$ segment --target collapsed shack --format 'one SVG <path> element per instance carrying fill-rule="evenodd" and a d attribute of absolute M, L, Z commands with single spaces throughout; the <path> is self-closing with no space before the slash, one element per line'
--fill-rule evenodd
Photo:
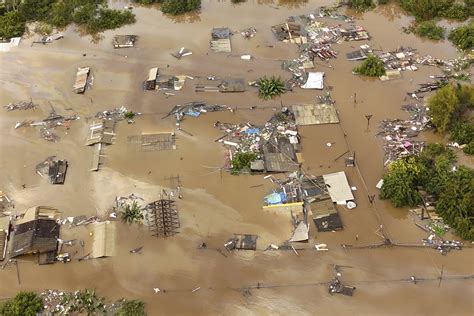
<path fill-rule="evenodd" d="M 36 172 L 42 177 L 47 175 L 51 184 L 64 184 L 66 173 L 68 166 L 68 162 L 65 160 L 55 160 L 55 156 L 50 156 L 44 161 L 40 163 L 36 166 Z"/>
<path fill-rule="evenodd" d="M 72 121 L 77 120 L 80 118 L 76 115 L 67 116 L 67 117 L 57 114 L 53 107 L 50 113 L 46 119 L 39 121 L 32 121 L 26 120 L 22 122 L 17 123 L 14 128 L 16 129 L 18 128 L 31 126 L 34 127 L 39 127 L 40 135 L 42 138 L 48 141 L 55 142 L 60 140 L 60 137 L 53 132 L 56 127 L 64 127 L 69 130 L 71 120 Z"/>
<path fill-rule="evenodd" d="M 219 84 L 215 84 L 211 85 L 207 84 L 206 85 L 198 84 L 195 87 L 195 91 L 198 92 L 219 92 L 223 93 L 236 92 L 244 92 L 246 91 L 246 87 L 244 79 L 224 79 L 226 80 L 222 80 Z"/>
<path fill-rule="evenodd" d="M 294 230 L 289 242 L 300 241 L 306 241 L 309 237 L 309 230 L 308 217 L 312 216 L 314 224 L 319 232 L 337 231 L 343 229 L 343 224 L 335 205 L 338 200 L 341 205 L 340 199 L 350 198 L 352 194 L 343 196 L 340 192 L 344 192 L 336 181 L 331 180 L 331 175 L 319 176 L 311 176 L 298 173 L 293 173 L 286 179 L 282 181 L 276 181 L 280 187 L 275 190 L 264 198 L 264 210 L 280 212 L 291 214 Z M 337 174 L 346 177 L 343 172 Z M 330 186 L 334 187 L 332 191 L 329 190 Z M 346 189 L 346 185 L 342 185 L 342 188 Z"/>
<path fill-rule="evenodd" d="M 13 225 L 12 235 L 10 239 L 10 257 L 14 258 L 21 255 L 34 254 L 38 254 L 39 264 L 44 264 L 53 263 L 56 258 L 58 247 L 58 241 L 60 233 L 60 225 L 57 220 L 59 216 L 56 209 L 47 207 L 40 206 L 28 209 L 22 218 L 16 220 Z"/>
<path fill-rule="evenodd" d="M 128 136 L 128 143 L 137 151 L 149 151 L 172 150 L 176 150 L 176 137 L 174 133 L 160 133 L 156 134 L 147 134 Z"/>
<path fill-rule="evenodd" d="M 233 237 L 226 241 L 225 245 L 224 246 L 228 251 L 235 250 L 256 250 L 256 246 L 258 237 L 257 235 L 245 234 L 234 234 L 234 237 Z"/>
<path fill-rule="evenodd" d="M 218 105 L 216 104 L 210 105 L 204 102 L 198 101 L 194 101 L 181 105 L 177 105 L 173 107 L 169 113 L 162 118 L 164 119 L 170 116 L 175 116 L 178 122 L 182 120 L 185 115 L 193 117 L 199 117 L 201 113 L 214 112 L 229 110 L 231 111 L 232 109 L 226 106 L 222 105 Z"/>
<path fill-rule="evenodd" d="M 134 47 L 135 45 L 135 43 L 138 38 L 138 36 L 136 35 L 115 35 L 113 39 L 113 47 L 117 49 L 118 48 L 125 48 Z"/>
<path fill-rule="evenodd" d="M 315 16 L 311 14 L 309 15 L 293 16 L 288 18 L 283 24 L 276 25 L 271 28 L 277 40 L 284 42 L 288 42 L 297 44 L 299 48 L 299 57 L 283 62 L 282 68 L 292 73 L 293 78 L 288 81 L 287 85 L 287 89 L 291 90 L 294 86 L 304 86 L 309 78 L 311 83 L 313 79 L 307 76 L 316 76 L 307 73 L 304 69 L 314 68 L 314 64 L 315 58 L 325 61 L 337 57 L 337 53 L 331 46 L 344 40 L 345 41 L 354 41 L 369 40 L 370 36 L 364 28 L 360 26 L 350 24 L 345 26 L 341 25 L 328 25 L 319 18 L 327 15 Z M 319 89 L 322 89 L 322 79 L 320 79 Z M 353 22 L 349 19 L 343 19 L 349 22 Z"/>
<path fill-rule="evenodd" d="M 78 67 L 77 71 L 76 76 L 75 82 L 73 86 L 73 92 L 77 94 L 81 94 L 85 92 L 86 86 L 87 86 L 90 72 L 90 67 Z"/>
<path fill-rule="evenodd" d="M 215 141 L 222 142 L 227 149 L 228 161 L 226 161 L 226 168 L 231 168 L 233 158 L 242 153 L 252 153 L 256 155 L 256 159 L 251 164 L 250 169 L 254 172 L 291 172 L 299 169 L 300 161 L 302 160 L 300 152 L 301 147 L 293 113 L 286 108 L 276 114 L 263 126 L 255 126 L 249 123 L 241 124 L 231 124 L 218 122 L 214 125 L 226 134 Z"/>
<path fill-rule="evenodd" d="M 104 145 L 112 145 L 115 134 L 114 130 L 115 126 L 115 119 L 102 119 L 102 122 L 94 122 L 90 125 L 89 130 L 86 141 L 86 146 L 94 146 L 94 149 L 92 159 L 91 171 L 98 171 L 100 166 L 104 162 L 102 161 L 103 157 L 102 152 Z"/>
<path fill-rule="evenodd" d="M 398 159 L 408 156 L 418 154 L 423 150 L 424 142 L 421 141 L 411 140 L 411 138 L 415 137 L 423 130 L 430 126 L 430 122 L 428 110 L 423 104 L 410 104 L 402 106 L 402 109 L 410 113 L 410 118 L 407 120 L 393 119 L 386 119 L 381 122 L 377 136 L 383 137 L 384 145 L 383 145 L 385 154 L 384 161 L 385 166 Z"/>
<path fill-rule="evenodd" d="M 331 281 L 328 286 L 328 293 L 332 295 L 336 293 L 337 294 L 341 294 L 347 296 L 353 296 L 353 292 L 354 292 L 356 288 L 352 286 L 346 286 L 342 284 L 340 280 L 337 277 L 332 280 Z"/>
<path fill-rule="evenodd" d="M 229 28 L 225 27 L 220 27 L 222 28 L 213 28 L 211 35 L 210 47 L 212 51 L 219 53 L 220 52 L 225 52 L 229 53 L 232 51 L 231 46 L 231 42 L 230 37 L 232 33 Z"/>
<path fill-rule="evenodd" d="M 7 111 L 22 110 L 36 109 L 39 105 L 31 100 L 27 101 L 23 101 L 13 102 L 6 105 L 4 105 L 4 107 Z"/>
<path fill-rule="evenodd" d="M 148 76 L 143 85 L 144 85 L 144 90 L 155 90 L 158 77 L 158 69 L 159 68 L 155 67 L 149 70 Z"/>

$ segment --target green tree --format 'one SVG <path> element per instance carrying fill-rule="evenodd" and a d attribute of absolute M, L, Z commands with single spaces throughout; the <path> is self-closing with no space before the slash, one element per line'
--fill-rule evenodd
<path fill-rule="evenodd" d="M 464 85 L 457 84 L 459 85 L 448 84 L 440 89 L 428 100 L 432 121 L 438 131 L 445 133 L 451 128 L 454 122 L 458 122 L 460 120 L 467 109 L 474 107 L 474 86 Z"/>
<path fill-rule="evenodd" d="M 259 97 L 265 100 L 267 100 L 271 99 L 276 96 L 278 96 L 284 93 L 285 93 L 286 89 L 285 90 L 285 85 L 281 78 L 272 76 L 271 78 L 264 77 L 259 79 L 257 83 L 259 88 Z"/>
<path fill-rule="evenodd" d="M 20 292 L 11 300 L 6 302 L 0 309 L 0 316 L 34 316 L 43 310 L 43 301 L 39 296 L 32 292 Z"/>
<path fill-rule="evenodd" d="M 436 23 L 432 21 L 425 21 L 417 24 L 414 31 L 418 36 L 428 38 L 432 40 L 440 40 L 444 38 L 444 28 L 436 25 Z"/>
<path fill-rule="evenodd" d="M 177 15 L 196 10 L 200 9 L 201 5 L 201 0 L 163 0 L 162 3 L 161 7 L 161 11 L 166 14 Z"/>
<path fill-rule="evenodd" d="M 465 122 L 461 122 L 456 124 L 455 125 L 454 127 L 451 131 L 450 138 L 454 141 L 461 145 L 464 144 L 468 144 L 473 141 L 474 141 L 474 123 L 470 122 L 466 123 Z"/>
<path fill-rule="evenodd" d="M 457 171 L 453 172 L 450 180 L 440 194 L 439 199 L 436 205 L 436 210 L 447 224 L 454 228 L 457 234 L 464 239 L 474 240 L 474 170 L 461 165 Z"/>
<path fill-rule="evenodd" d="M 410 206 L 416 206 L 420 201 L 420 197 L 417 188 L 418 178 L 420 174 L 424 173 L 423 166 L 418 162 L 416 157 L 412 156 L 411 157 L 403 158 L 393 162 L 389 165 L 387 174 L 383 178 L 383 185 L 380 194 L 380 198 L 389 200 L 395 207 Z"/>
<path fill-rule="evenodd" d="M 365 60 L 358 66 L 353 69 L 353 72 L 357 74 L 374 77 L 378 77 L 386 74 L 385 69 L 383 61 L 377 56 L 375 55 L 369 55 L 367 59 Z"/>
<path fill-rule="evenodd" d="M 466 50 L 474 48 L 474 22 L 471 22 L 470 24 L 458 27 L 451 31 L 448 37 L 449 40 L 457 47 L 462 50 Z"/>
<path fill-rule="evenodd" d="M 144 218 L 141 209 L 136 201 L 133 201 L 132 204 L 126 204 L 120 214 L 122 221 L 129 224 L 136 223 L 134 222 L 139 222 Z"/>
<path fill-rule="evenodd" d="M 146 315 L 145 308 L 145 303 L 139 300 L 125 300 L 122 304 L 121 308 L 118 312 L 118 316 L 144 316 Z"/>
<path fill-rule="evenodd" d="M 0 16 L 0 38 L 5 38 L 9 39 L 9 38 L 22 36 L 25 30 L 25 21 L 23 20 L 18 12 L 12 12 L 9 12 L 2 16 Z"/>

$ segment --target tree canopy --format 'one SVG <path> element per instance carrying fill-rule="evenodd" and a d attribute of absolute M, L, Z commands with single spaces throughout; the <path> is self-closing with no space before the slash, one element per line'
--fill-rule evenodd
<path fill-rule="evenodd" d="M 32 292 L 20 292 L 11 300 L 7 301 L 4 305 L 0 307 L 0 316 L 34 316 L 38 313 L 43 310 L 43 301 L 39 296 Z"/>
<path fill-rule="evenodd" d="M 474 86 L 470 85 L 452 84 L 448 84 L 440 89 L 428 100 L 432 121 L 438 131 L 445 134 L 452 127 L 454 122 L 459 122 L 465 113 L 467 109 L 474 109 Z"/>
<path fill-rule="evenodd" d="M 259 79 L 257 83 L 259 88 L 259 97 L 265 100 L 269 100 L 276 96 L 278 96 L 286 92 L 284 81 L 281 78 L 273 76 L 269 78 L 265 77 Z"/>
<path fill-rule="evenodd" d="M 389 165 L 387 173 L 383 178 L 384 182 L 380 194 L 380 198 L 390 200 L 393 205 L 397 207 L 418 205 L 421 201 L 418 187 L 437 197 L 436 211 L 447 224 L 451 226 L 460 237 L 469 240 L 474 240 L 474 196 L 474 170 L 464 166 L 453 168 L 455 160 L 455 154 L 450 150 L 439 144 L 429 144 L 424 149 L 421 154 L 397 160 Z"/>
<path fill-rule="evenodd" d="M 6 11 L 0 17 L 0 37 L 9 38 L 16 36 L 21 36 L 25 30 L 25 24 L 28 22 L 42 22 L 55 27 L 62 28 L 67 26 L 72 23 L 75 23 L 81 27 L 89 34 L 95 34 L 105 30 L 117 28 L 135 22 L 135 17 L 133 13 L 127 10 L 121 10 L 109 9 L 105 0 L 24 0 L 15 5 L 9 5 L 4 7 Z"/>
<path fill-rule="evenodd" d="M 369 55 L 367 59 L 365 60 L 358 66 L 353 69 L 354 73 L 362 75 L 374 77 L 378 77 L 386 74 L 385 69 L 383 61 L 377 56 L 375 55 Z"/>
<path fill-rule="evenodd" d="M 144 316 L 146 315 L 145 308 L 145 303 L 139 300 L 125 300 L 122 304 L 122 305 L 117 315 L 120 316 Z"/>
<path fill-rule="evenodd" d="M 414 33 L 421 37 L 425 37 L 430 39 L 433 40 L 440 40 L 444 38 L 444 31 L 445 31 L 443 27 L 439 26 L 433 21 L 425 21 L 418 23 L 414 28 Z"/>
<path fill-rule="evenodd" d="M 456 28 L 449 33 L 448 39 L 457 47 L 462 50 L 466 50 L 474 48 L 474 21 L 469 24 Z"/>

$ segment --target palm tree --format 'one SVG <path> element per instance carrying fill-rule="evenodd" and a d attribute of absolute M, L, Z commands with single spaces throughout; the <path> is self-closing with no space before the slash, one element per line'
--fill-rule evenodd
<path fill-rule="evenodd" d="M 131 224 L 135 222 L 139 222 L 144 218 L 141 209 L 136 201 L 133 201 L 132 204 L 127 204 L 123 207 L 123 211 L 120 213 L 122 221 L 126 223 Z"/>
<path fill-rule="evenodd" d="M 264 77 L 259 79 L 257 83 L 258 83 L 259 91 L 259 97 L 264 99 L 267 100 L 271 99 L 276 96 L 277 96 L 282 94 L 286 92 L 285 85 L 281 78 L 272 76 L 271 78 Z"/>

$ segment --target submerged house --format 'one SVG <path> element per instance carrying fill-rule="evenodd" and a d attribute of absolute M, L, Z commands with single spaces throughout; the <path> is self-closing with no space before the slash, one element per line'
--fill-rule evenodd
<path fill-rule="evenodd" d="M 16 221 L 13 227 L 10 248 L 10 256 L 13 258 L 21 255 L 34 254 L 39 254 L 39 264 L 51 263 L 55 260 L 58 249 L 58 241 L 60 233 L 60 224 L 57 222 L 58 214 L 57 210 L 52 208 L 39 206 L 27 210 L 22 219 Z"/>
<path fill-rule="evenodd" d="M 212 51 L 217 52 L 225 52 L 230 53 L 232 49 L 231 48 L 231 42 L 230 37 L 232 34 L 229 28 L 225 27 L 221 27 L 223 28 L 214 28 L 212 31 L 211 36 L 210 47 Z"/>
<path fill-rule="evenodd" d="M 113 47 L 116 48 L 125 48 L 134 47 L 135 45 L 136 39 L 137 41 L 138 36 L 134 35 L 115 35 L 113 39 Z"/>
<path fill-rule="evenodd" d="M 144 85 L 144 89 L 147 90 L 155 90 L 158 76 L 158 68 L 156 67 L 149 69 L 148 78 L 145 80 Z"/>
<path fill-rule="evenodd" d="M 80 67 L 77 69 L 76 78 L 73 87 L 73 89 L 74 93 L 79 94 L 84 93 L 84 92 L 86 88 L 90 72 L 90 67 Z"/>

